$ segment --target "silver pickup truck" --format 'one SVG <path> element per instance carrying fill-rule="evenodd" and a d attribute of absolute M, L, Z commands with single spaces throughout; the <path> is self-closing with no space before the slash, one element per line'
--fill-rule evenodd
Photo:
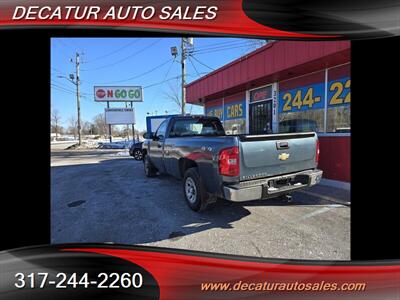
<path fill-rule="evenodd" d="M 317 136 L 314 132 L 282 134 L 254 135 L 226 135 L 219 119 L 214 117 L 196 116 L 173 116 L 162 122 L 154 134 L 146 133 L 143 137 L 147 140 L 143 143 L 144 163 L 145 176 L 152 177 L 160 173 L 166 173 L 183 180 L 183 192 L 189 207 L 195 211 L 202 211 L 219 198 L 223 198 L 233 201 L 244 201 L 269 198 L 289 195 L 292 191 L 317 184 L 321 180 L 322 171 L 317 169 L 319 154 L 319 145 Z"/>

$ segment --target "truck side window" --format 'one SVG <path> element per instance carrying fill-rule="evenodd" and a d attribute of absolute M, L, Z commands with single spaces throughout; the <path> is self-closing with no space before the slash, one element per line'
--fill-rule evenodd
<path fill-rule="evenodd" d="M 156 135 L 156 136 L 159 140 L 163 140 L 165 137 L 167 126 L 168 123 L 167 120 L 166 120 L 162 122 L 158 128 L 155 135 Z"/>
<path fill-rule="evenodd" d="M 186 119 L 176 120 L 173 125 L 170 131 L 169 137 L 200 136 L 219 136 L 225 134 L 223 128 L 218 119 L 196 118 Z"/>

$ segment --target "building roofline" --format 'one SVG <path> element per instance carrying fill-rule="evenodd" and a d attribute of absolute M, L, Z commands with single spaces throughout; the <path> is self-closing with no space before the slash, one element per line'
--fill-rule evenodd
<path fill-rule="evenodd" d="M 188 87 L 194 84 L 207 78 L 208 77 L 213 75 L 226 69 L 251 57 L 267 49 L 272 48 L 274 44 L 281 42 L 279 41 L 271 41 L 273 42 L 268 42 L 267 44 L 248 53 L 224 65 L 210 72 L 203 76 L 202 76 L 195 80 L 185 85 L 185 87 Z"/>

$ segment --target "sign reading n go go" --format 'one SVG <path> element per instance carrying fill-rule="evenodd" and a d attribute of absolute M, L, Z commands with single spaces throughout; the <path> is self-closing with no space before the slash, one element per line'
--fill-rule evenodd
<path fill-rule="evenodd" d="M 141 86 L 94 86 L 94 97 L 95 101 L 102 102 L 143 102 L 143 91 Z"/>

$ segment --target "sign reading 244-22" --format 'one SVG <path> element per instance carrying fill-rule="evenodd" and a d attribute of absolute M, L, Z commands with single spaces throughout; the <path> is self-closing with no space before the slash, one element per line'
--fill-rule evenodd
<path fill-rule="evenodd" d="M 343 78 L 331 81 L 328 84 L 328 106 L 330 106 L 349 105 L 351 101 L 351 92 L 350 94 L 351 79 L 348 77 L 344 77 L 346 78 Z"/>
<path fill-rule="evenodd" d="M 325 94 L 324 83 L 319 83 L 308 86 L 300 87 L 285 91 L 281 91 L 279 94 L 279 112 L 282 113 L 290 112 L 301 111 L 312 109 L 319 109 L 324 108 L 325 104 Z"/>
<path fill-rule="evenodd" d="M 102 102 L 143 102 L 143 96 L 142 87 L 140 86 L 95 86 L 94 89 L 94 95 L 95 101 Z"/>
<path fill-rule="evenodd" d="M 312 109 L 323 109 L 325 105 L 325 83 L 318 83 L 308 86 L 300 87 L 289 90 L 279 92 L 279 112 L 283 113 L 301 111 Z M 350 87 L 351 83 L 351 79 L 348 77 L 341 78 L 329 81 L 327 85 L 327 104 L 329 107 L 345 105 L 349 105 L 351 101 Z"/>

